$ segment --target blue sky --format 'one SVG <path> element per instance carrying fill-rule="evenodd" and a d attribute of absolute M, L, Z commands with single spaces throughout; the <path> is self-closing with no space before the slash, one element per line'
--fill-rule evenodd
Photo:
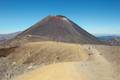
<path fill-rule="evenodd" d="M 0 0 L 0 34 L 9 33 L 18 31 L 22 31 L 26 29 L 35 23 L 39 21 L 45 17 L 49 15 L 60 15 L 58 14 L 64 15 L 71 19 L 71 20 L 75 22 L 80 26 L 89 32 L 95 34 L 120 34 L 120 0 Z"/>

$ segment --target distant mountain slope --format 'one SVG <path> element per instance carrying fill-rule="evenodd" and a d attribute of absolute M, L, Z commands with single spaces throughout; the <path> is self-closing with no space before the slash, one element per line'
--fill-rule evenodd
<path fill-rule="evenodd" d="M 108 40 L 116 38 L 120 38 L 120 36 L 114 35 L 105 35 L 107 36 L 101 35 L 103 36 L 95 36 L 102 40 Z"/>
<path fill-rule="evenodd" d="M 23 39 L 23 38 L 28 40 L 29 41 L 38 41 L 43 40 L 43 41 L 47 40 L 48 41 L 58 41 L 62 42 L 77 43 L 84 43 L 93 44 L 91 43 L 96 44 L 101 43 L 97 38 L 90 34 L 86 31 L 81 28 L 76 24 L 64 16 L 59 15 L 57 16 L 49 16 L 45 18 L 41 21 L 37 23 L 17 36 L 18 39 Z"/>
<path fill-rule="evenodd" d="M 120 45 L 120 36 L 110 35 L 111 36 L 107 35 L 109 36 L 98 36 L 98 40 L 99 39 L 103 41 L 110 43 L 112 45 Z"/>
<path fill-rule="evenodd" d="M 5 41 L 13 38 L 22 32 L 19 32 L 21 31 L 13 33 L 7 34 L 0 34 L 0 42 L 4 42 Z"/>

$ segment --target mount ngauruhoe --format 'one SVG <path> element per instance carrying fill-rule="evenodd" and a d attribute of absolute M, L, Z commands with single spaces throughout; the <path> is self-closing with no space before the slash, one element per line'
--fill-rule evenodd
<path fill-rule="evenodd" d="M 101 43 L 97 38 L 90 34 L 86 31 L 70 20 L 67 17 L 59 15 L 57 16 L 49 16 L 45 18 L 41 21 L 37 23 L 20 34 L 15 38 L 23 39 L 23 38 L 28 40 L 29 41 L 56 41 L 61 42 L 76 43 L 81 43 L 96 44 Z"/>

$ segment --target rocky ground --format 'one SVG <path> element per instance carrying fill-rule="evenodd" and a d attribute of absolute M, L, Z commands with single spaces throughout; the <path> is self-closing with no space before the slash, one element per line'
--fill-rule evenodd
<path fill-rule="evenodd" d="M 30 79 L 27 77 L 31 77 L 33 73 L 37 73 L 33 75 L 37 76 L 36 80 L 42 79 L 43 80 L 50 80 L 54 80 L 58 79 L 59 75 L 62 76 L 66 77 L 64 79 L 60 79 L 58 80 L 63 80 L 67 79 L 72 80 L 81 80 L 79 79 L 86 80 L 119 80 L 120 78 L 120 67 L 119 63 L 120 55 L 120 47 L 118 46 L 97 45 L 83 45 L 67 43 L 60 42 L 46 41 L 44 42 L 37 42 L 27 43 L 16 48 L 6 56 L 5 57 L 3 56 L 0 57 L 0 80 L 34 80 L 35 77 L 34 77 Z M 49 76 L 48 78 L 42 77 L 44 76 Z M 62 71 L 61 74 L 59 74 L 60 72 L 61 71 Z M 80 73 L 84 72 L 84 74 L 82 74 Z M 67 73 L 70 73 L 69 76 Z M 65 74 L 66 76 L 62 75 Z M 82 75 L 77 75 L 80 74 L 81 74 Z M 51 67 L 48 66 L 50 65 Z M 60 66 L 62 67 L 57 67 Z M 40 73 L 39 71 L 40 68 Z M 55 72 L 54 70 L 55 68 Z"/>

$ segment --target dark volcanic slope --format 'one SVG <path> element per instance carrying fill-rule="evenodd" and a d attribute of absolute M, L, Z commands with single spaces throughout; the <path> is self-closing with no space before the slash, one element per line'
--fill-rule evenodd
<path fill-rule="evenodd" d="M 24 38 L 22 37 L 29 39 L 30 41 L 43 40 L 47 40 L 60 41 L 64 42 L 77 43 L 100 43 L 100 41 L 95 37 L 84 30 L 77 25 L 73 22 L 67 18 L 63 16 L 59 16 L 61 15 L 57 16 L 49 16 L 44 19 L 31 27 L 28 29 L 24 31 L 24 32 L 17 36 L 17 38 Z"/>

